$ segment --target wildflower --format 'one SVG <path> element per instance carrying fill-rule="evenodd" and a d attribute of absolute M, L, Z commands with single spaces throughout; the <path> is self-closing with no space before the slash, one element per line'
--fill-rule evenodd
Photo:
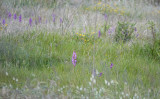
<path fill-rule="evenodd" d="M 15 13 L 13 18 L 16 20 L 17 19 L 17 15 Z"/>
<path fill-rule="evenodd" d="M 113 82 L 115 81 L 111 80 L 111 84 L 115 83 Z"/>
<path fill-rule="evenodd" d="M 99 75 L 99 77 L 102 76 L 102 71 Z"/>
<path fill-rule="evenodd" d="M 93 78 L 93 83 L 96 84 L 96 80 L 94 79 Z"/>
<path fill-rule="evenodd" d="M 13 79 L 14 80 L 15 80 L 14 76 Z"/>
<path fill-rule="evenodd" d="M 42 20 L 40 16 L 39 17 L 39 23 L 41 23 L 41 19 Z"/>
<path fill-rule="evenodd" d="M 8 76 L 8 72 L 6 72 L 6 76 Z"/>
<path fill-rule="evenodd" d="M 30 18 L 29 20 L 29 24 L 31 27 L 32 23 L 32 18 Z"/>
<path fill-rule="evenodd" d="M 113 63 L 111 63 L 110 68 L 114 67 L 113 66 Z"/>
<path fill-rule="evenodd" d="M 55 22 L 55 14 L 51 15 L 53 16 L 53 22 Z"/>
<path fill-rule="evenodd" d="M 98 35 L 99 39 L 101 35 L 101 31 L 99 30 Z"/>
<path fill-rule="evenodd" d="M 105 14 L 104 17 L 107 22 L 107 14 Z"/>
<path fill-rule="evenodd" d="M 135 26 L 135 32 L 137 32 L 137 28 Z"/>
<path fill-rule="evenodd" d="M 108 34 L 114 33 L 115 31 L 115 27 L 112 27 L 108 29 Z"/>
<path fill-rule="evenodd" d="M 110 82 L 108 82 L 108 86 L 110 86 Z"/>
<path fill-rule="evenodd" d="M 97 4 L 100 5 L 102 3 L 100 2 Z"/>
<path fill-rule="evenodd" d="M 137 33 L 136 38 L 138 38 L 139 34 L 138 35 Z"/>
<path fill-rule="evenodd" d="M 94 69 L 93 68 L 92 73 L 93 79 L 96 75 L 96 70 Z"/>
<path fill-rule="evenodd" d="M 108 84 L 108 82 L 109 81 L 105 80 L 105 84 Z"/>
<path fill-rule="evenodd" d="M 46 18 L 46 23 L 47 25 L 48 21 Z"/>
<path fill-rule="evenodd" d="M 12 15 L 9 11 L 8 18 L 11 19 Z"/>
<path fill-rule="evenodd" d="M 90 81 L 89 83 L 90 87 L 92 85 Z"/>
<path fill-rule="evenodd" d="M 75 68 L 77 60 L 76 59 L 77 56 L 74 50 L 72 58 L 72 63 L 74 66 Z"/>
<path fill-rule="evenodd" d="M 19 22 L 23 21 L 22 20 L 22 16 L 20 14 L 19 18 Z"/>
<path fill-rule="evenodd" d="M 16 79 L 16 82 L 18 82 L 18 79 Z"/>
<path fill-rule="evenodd" d="M 3 19 L 2 24 L 5 25 L 5 19 Z"/>

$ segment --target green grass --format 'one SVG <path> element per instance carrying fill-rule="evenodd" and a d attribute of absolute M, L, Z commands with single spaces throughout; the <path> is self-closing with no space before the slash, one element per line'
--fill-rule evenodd
<path fill-rule="evenodd" d="M 104 74 L 100 77 L 96 77 L 96 84 L 93 86 L 99 88 L 103 87 L 109 90 L 109 92 L 115 90 L 114 86 L 108 87 L 104 82 L 105 79 L 109 81 L 114 80 L 119 83 L 115 89 L 119 92 L 124 91 L 124 82 L 127 82 L 129 86 L 129 93 L 134 95 L 135 91 L 134 86 L 145 92 L 149 89 L 153 89 L 154 90 L 159 89 L 160 77 L 160 71 L 159 62 L 148 56 L 141 54 L 143 50 L 140 42 L 136 42 L 135 44 L 130 46 L 126 43 L 118 43 L 114 42 L 108 37 L 104 37 L 98 38 L 97 35 L 94 35 L 94 43 L 91 41 L 85 42 L 79 38 L 83 38 L 76 34 L 72 35 L 66 35 L 62 36 L 57 33 L 49 33 L 38 31 L 31 31 L 17 36 L 11 37 L 11 35 L 9 40 L 5 36 L 1 42 L 6 42 L 6 47 L 8 43 L 12 45 L 13 50 L 8 51 L 8 55 L 6 55 L 1 62 L 0 79 L 0 86 L 3 86 L 5 84 L 12 84 L 14 88 L 19 87 L 17 88 L 22 88 L 26 85 L 27 81 L 32 87 L 36 86 L 37 82 L 41 81 L 48 82 L 48 84 L 51 79 L 57 82 L 57 87 L 60 88 L 64 86 L 69 86 L 65 91 L 64 89 L 64 94 L 66 94 L 70 87 L 75 95 L 74 91 L 77 86 L 82 86 L 91 90 L 89 86 L 90 79 L 92 72 L 93 67 L 100 72 Z M 77 64 L 75 69 L 71 61 L 73 51 L 75 51 L 77 55 Z M 18 78 L 18 82 L 14 81 L 12 77 Z M 112 69 L 109 67 L 112 62 L 114 65 Z M 8 72 L 8 76 L 5 75 L 5 72 Z M 87 37 L 90 41 L 91 36 Z M 115 94 L 111 93 L 111 96 Z M 2 55 L 0 59 L 2 60 Z M 81 93 L 88 94 L 83 92 Z M 8 50 L 7 48 L 4 50 Z M 142 94 L 142 92 L 141 95 L 146 96 Z M 33 75 L 34 73 L 35 77 Z"/>

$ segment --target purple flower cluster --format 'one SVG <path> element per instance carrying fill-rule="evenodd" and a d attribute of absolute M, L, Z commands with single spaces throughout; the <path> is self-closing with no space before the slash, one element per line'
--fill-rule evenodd
<path fill-rule="evenodd" d="M 111 63 L 110 67 L 112 70 L 113 64 L 113 63 Z"/>
<path fill-rule="evenodd" d="M 13 17 L 16 21 L 17 18 L 17 15 L 15 13 Z"/>
<path fill-rule="evenodd" d="M 53 22 L 55 22 L 55 14 L 51 15 L 53 16 Z"/>
<path fill-rule="evenodd" d="M 107 21 L 107 14 L 104 15 L 105 21 Z"/>
<path fill-rule="evenodd" d="M 32 18 L 30 18 L 29 21 L 29 25 L 32 26 Z"/>
<path fill-rule="evenodd" d="M 77 56 L 74 50 L 72 57 L 72 63 L 74 66 L 75 68 L 77 60 L 76 59 Z"/>
<path fill-rule="evenodd" d="M 3 19 L 2 24 L 5 25 L 5 19 Z"/>
<path fill-rule="evenodd" d="M 20 14 L 19 18 L 19 22 L 22 22 L 22 16 Z"/>
<path fill-rule="evenodd" d="M 108 34 L 110 34 L 114 32 L 115 32 L 115 27 L 112 27 L 108 29 Z"/>
<path fill-rule="evenodd" d="M 98 35 L 99 39 L 101 35 L 101 31 L 99 30 Z"/>
<path fill-rule="evenodd" d="M 8 18 L 11 19 L 12 15 L 9 11 L 8 16 Z"/>

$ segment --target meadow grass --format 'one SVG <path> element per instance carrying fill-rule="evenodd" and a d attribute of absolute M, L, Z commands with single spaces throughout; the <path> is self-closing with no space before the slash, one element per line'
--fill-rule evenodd
<path fill-rule="evenodd" d="M 12 21 L 7 25 L 1 25 L 0 44 L 0 98 L 9 98 L 13 97 L 18 98 L 96 98 L 94 99 L 103 98 L 109 98 L 113 99 L 118 98 L 131 98 L 135 99 L 148 98 L 156 98 L 160 97 L 160 64 L 159 47 L 160 45 L 158 35 L 159 37 L 159 28 L 157 20 L 157 13 L 154 17 L 148 15 L 148 19 L 152 18 L 156 23 L 154 28 L 157 42 L 155 46 L 153 43 L 154 40 L 152 36 L 154 31 L 150 30 L 146 24 L 147 22 L 144 17 L 148 12 L 142 13 L 143 9 L 138 12 L 142 14 L 142 19 L 138 17 L 134 17 L 131 8 L 129 14 L 120 15 L 111 6 L 117 6 L 113 2 L 108 3 L 110 10 L 104 10 L 103 13 L 107 13 L 107 21 L 103 20 L 99 22 L 92 20 L 79 19 L 85 15 L 78 12 L 78 11 L 89 14 L 95 17 L 97 21 L 101 18 L 101 10 L 94 10 L 94 6 L 98 7 L 100 3 L 91 6 L 91 9 L 87 9 L 83 6 L 77 11 L 77 15 L 73 16 L 75 24 L 70 28 L 70 23 L 72 23 L 72 19 L 69 20 L 68 16 L 62 16 L 63 22 L 59 23 L 61 16 L 56 16 L 57 21 L 53 24 L 50 22 L 51 18 L 48 19 L 48 24 L 45 19 L 40 25 L 33 24 L 29 26 L 26 21 L 28 18 L 24 19 L 23 24 Z M 116 30 L 112 33 L 108 33 L 108 30 L 114 28 L 113 26 L 117 27 L 117 20 L 121 21 L 125 19 L 130 22 L 136 24 L 138 31 L 134 31 L 130 41 L 125 42 L 121 41 L 117 42 L 114 38 Z M 72 56 L 74 50 L 77 56 L 77 62 L 75 68 L 72 63 Z M 19 2 L 15 5 L 19 6 L 25 2 Z M 13 28 L 15 24 L 17 24 L 17 30 Z M 100 29 L 101 35 L 97 34 Z M 63 11 L 67 14 L 67 9 Z M 36 4 L 35 0 L 31 2 Z M 151 34 L 145 34 L 146 31 Z M 93 19 L 89 15 L 87 17 Z M 111 68 L 111 63 L 114 66 Z M 122 7 L 123 4 L 118 6 Z M 145 25 L 141 22 L 144 21 Z M 125 6 L 129 8 L 129 5 Z M 89 24 L 90 20 L 92 24 Z M 136 36 L 138 32 L 139 36 Z M 85 20 L 85 22 L 80 21 Z M 88 25 L 86 25 L 88 21 Z M 85 26 L 83 26 L 84 22 Z"/>

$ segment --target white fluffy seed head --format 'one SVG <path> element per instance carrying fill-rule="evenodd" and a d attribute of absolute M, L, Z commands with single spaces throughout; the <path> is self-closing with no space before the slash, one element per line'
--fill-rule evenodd
<path fill-rule="evenodd" d="M 8 76 L 8 72 L 6 72 L 6 76 Z"/>

